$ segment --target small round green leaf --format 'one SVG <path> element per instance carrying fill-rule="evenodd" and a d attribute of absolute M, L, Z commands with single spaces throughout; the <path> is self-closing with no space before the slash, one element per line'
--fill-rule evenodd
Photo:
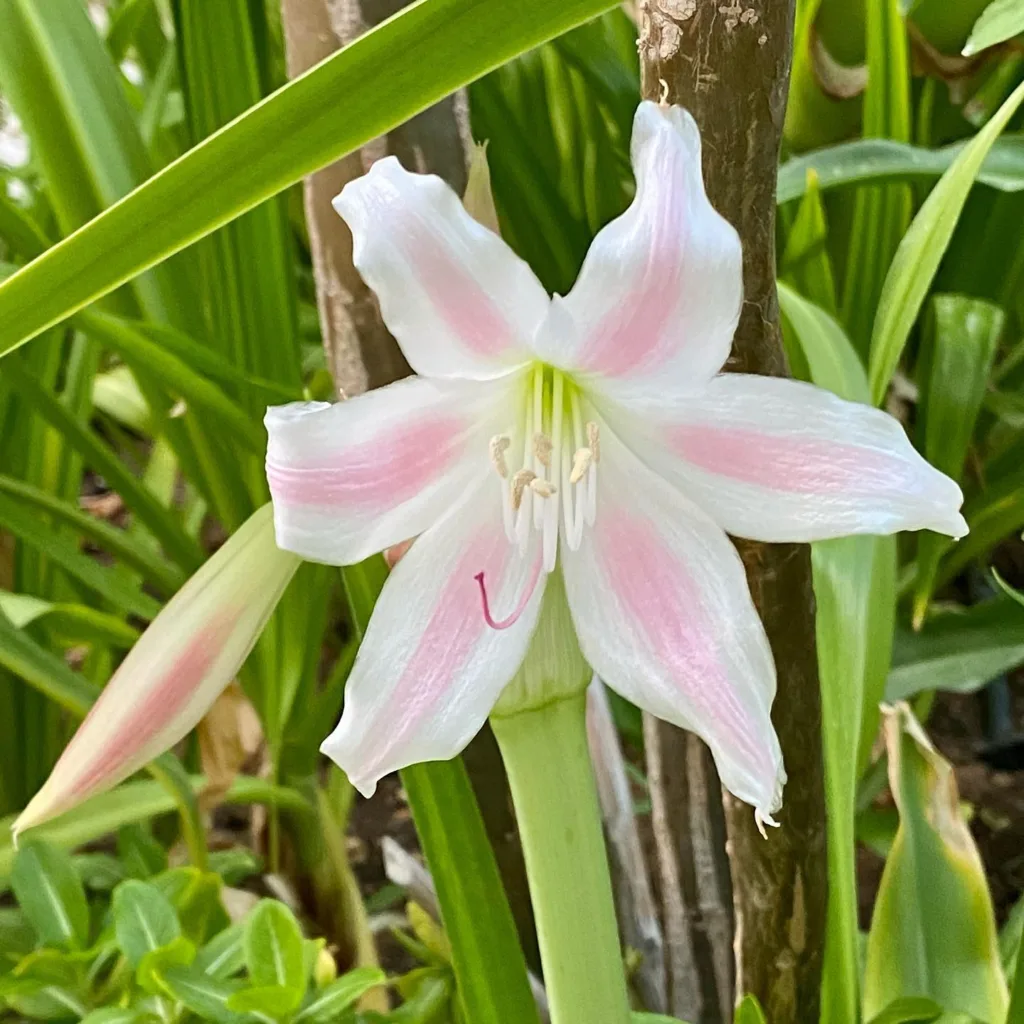
<path fill-rule="evenodd" d="M 120 885 L 114 892 L 112 907 L 118 943 L 132 967 L 138 968 L 147 954 L 170 944 L 181 935 L 180 925 L 173 907 L 163 894 L 153 885 L 135 880 L 128 880 Z"/>
<path fill-rule="evenodd" d="M 23 847 L 17 855 L 11 877 L 13 890 L 24 913 L 35 929 L 43 944 L 66 949 L 81 949 L 87 945 L 89 937 L 89 911 L 83 886 L 67 853 L 52 845 L 40 842 L 35 842 Z"/>
<path fill-rule="evenodd" d="M 279 986 L 303 994 L 306 986 L 306 974 L 301 931 L 295 916 L 281 903 L 273 900 L 263 900 L 248 919 L 244 941 L 246 962 L 253 985 L 260 988 Z"/>

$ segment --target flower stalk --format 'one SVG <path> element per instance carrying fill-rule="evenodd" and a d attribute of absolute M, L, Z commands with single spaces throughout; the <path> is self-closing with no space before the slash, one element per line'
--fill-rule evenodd
<path fill-rule="evenodd" d="M 504 759 L 513 796 L 531 889 L 552 1024 L 628 1024 L 630 1013 L 597 795 L 586 739 L 585 695 L 578 694 L 506 717 L 493 716 L 492 725 Z"/>

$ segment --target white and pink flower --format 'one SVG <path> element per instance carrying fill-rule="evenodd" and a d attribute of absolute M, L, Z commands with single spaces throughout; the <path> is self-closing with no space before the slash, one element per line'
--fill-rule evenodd
<path fill-rule="evenodd" d="M 708 741 L 725 784 L 766 822 L 780 804 L 785 772 L 770 714 L 776 683 L 772 656 L 729 534 L 766 541 L 808 541 L 850 534 L 927 528 L 959 537 L 966 532 L 958 486 L 922 460 L 891 416 L 797 381 L 722 373 L 742 303 L 741 247 L 735 230 L 712 209 L 702 185 L 699 130 L 687 111 L 645 102 L 637 110 L 631 149 L 638 188 L 632 206 L 597 235 L 571 293 L 552 298 L 500 237 L 474 221 L 439 178 L 408 173 L 390 156 L 343 190 L 335 205 L 354 233 L 354 262 L 379 299 L 382 315 L 418 376 L 342 403 L 298 403 L 268 410 L 268 470 L 279 546 L 314 561 L 348 565 L 414 536 L 418 538 L 385 585 L 348 683 L 343 718 L 323 748 L 366 794 L 394 768 L 457 754 L 478 730 L 522 662 L 535 627 L 548 574 L 561 572 L 581 650 L 595 672 L 632 702 Z"/>

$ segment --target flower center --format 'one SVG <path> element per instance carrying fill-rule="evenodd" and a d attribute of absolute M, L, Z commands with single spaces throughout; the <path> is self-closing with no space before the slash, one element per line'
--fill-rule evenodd
<path fill-rule="evenodd" d="M 529 369 L 517 412 L 519 421 L 512 432 L 491 438 L 488 452 L 501 484 L 506 533 L 510 539 L 525 555 L 532 530 L 541 534 L 543 567 L 547 573 L 555 568 L 559 532 L 572 551 L 581 544 L 584 525 L 592 525 L 596 518 L 597 471 L 600 460 L 599 428 L 595 421 L 584 422 L 578 386 L 561 371 L 540 363 Z"/>

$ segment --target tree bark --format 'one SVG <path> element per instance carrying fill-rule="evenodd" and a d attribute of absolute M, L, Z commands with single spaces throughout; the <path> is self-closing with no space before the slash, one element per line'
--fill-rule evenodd
<path fill-rule="evenodd" d="M 375 298 L 351 263 L 352 236 L 330 204 L 347 182 L 363 174 L 374 160 L 388 154 L 396 154 L 407 169 L 440 174 L 460 195 L 465 187 L 471 140 L 465 96 L 460 92 L 425 111 L 368 146 L 305 178 L 304 201 L 317 289 L 317 298 L 328 364 L 341 395 L 351 396 L 407 376 L 411 371 L 398 346 L 382 322 Z M 289 73 L 293 78 L 406 5 L 405 0 L 281 0 Z"/>
<path fill-rule="evenodd" d="M 655 846 L 660 882 L 661 904 L 666 938 L 670 1013 L 694 1024 L 730 1024 L 735 998 L 735 967 L 732 945 L 734 926 L 732 886 L 726 850 L 725 817 L 720 783 L 708 747 L 697 737 L 645 713 L 644 734 Z"/>
<path fill-rule="evenodd" d="M 779 688 L 773 711 L 789 777 L 779 828 L 765 842 L 757 833 L 750 808 L 728 797 L 726 802 L 736 918 L 737 991 L 756 994 L 773 1024 L 806 1024 L 817 1020 L 827 887 L 820 717 L 809 548 L 802 545 L 772 545 L 739 541 L 752 593 L 764 623 L 778 666 Z M 795 0 L 641 0 L 640 43 L 644 96 L 687 106 L 702 128 L 704 177 L 712 204 L 737 228 L 743 242 L 745 302 L 727 370 L 785 376 L 787 370 L 781 342 L 775 280 L 774 244 L 776 172 L 788 87 Z"/>
<path fill-rule="evenodd" d="M 350 397 L 397 380 L 411 372 L 401 350 L 382 321 L 376 300 L 352 264 L 352 235 L 330 203 L 347 182 L 365 173 L 374 160 L 394 153 L 407 169 L 438 174 L 460 195 L 465 191 L 471 142 L 466 96 L 460 92 L 428 109 L 375 142 L 304 179 L 304 201 L 323 340 L 329 366 L 341 397 Z M 539 957 L 524 863 L 501 757 L 488 725 L 463 755 L 485 821 L 528 963 L 536 969 Z M 402 8 L 407 0 L 281 0 L 289 73 L 293 78 Z"/>

